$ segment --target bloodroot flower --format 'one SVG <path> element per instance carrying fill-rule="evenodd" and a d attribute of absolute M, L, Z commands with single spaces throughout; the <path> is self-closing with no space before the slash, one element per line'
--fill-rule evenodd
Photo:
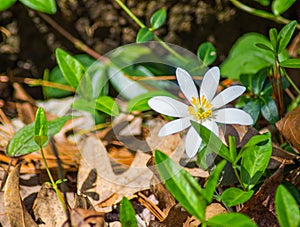
<path fill-rule="evenodd" d="M 189 128 L 185 140 L 185 148 L 186 152 L 189 157 L 194 157 L 197 153 L 202 142 L 201 137 L 191 125 L 191 121 L 195 121 L 201 124 L 210 130 L 216 135 L 219 136 L 219 129 L 217 123 L 230 124 L 250 125 L 253 124 L 253 120 L 249 114 L 242 110 L 234 108 L 221 108 L 241 95 L 246 89 L 242 86 L 232 86 L 224 90 L 215 96 L 219 84 L 220 76 L 220 72 L 218 67 L 213 67 L 205 74 L 201 84 L 199 94 L 191 76 L 184 70 L 180 68 L 177 68 L 176 75 L 179 86 L 182 92 L 190 104 L 188 105 L 166 96 L 158 96 L 151 98 L 148 102 L 149 106 L 154 110 L 162 114 L 173 117 L 178 117 L 179 119 L 174 120 L 164 125 L 159 132 L 159 136 L 166 136 L 183 130 Z"/>

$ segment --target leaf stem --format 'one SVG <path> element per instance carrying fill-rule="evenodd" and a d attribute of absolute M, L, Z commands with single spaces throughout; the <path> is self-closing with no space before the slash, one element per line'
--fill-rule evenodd
<path fill-rule="evenodd" d="M 235 174 L 240 184 L 244 191 L 246 191 L 246 189 L 243 184 L 241 179 L 237 170 L 237 168 L 236 164 L 233 163 L 232 166 Z"/>
<path fill-rule="evenodd" d="M 281 16 L 277 16 L 273 14 L 263 10 L 259 10 L 248 6 L 244 4 L 237 0 L 230 0 L 230 2 L 238 8 L 250 14 L 263 18 L 274 21 L 275 22 L 283 24 L 287 24 L 291 21 Z M 296 28 L 300 30 L 300 24 L 297 24 Z"/>

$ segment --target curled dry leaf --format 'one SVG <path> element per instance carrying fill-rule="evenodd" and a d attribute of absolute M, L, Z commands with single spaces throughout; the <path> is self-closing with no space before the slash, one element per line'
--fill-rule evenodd
<path fill-rule="evenodd" d="M 50 183 L 44 183 L 41 188 L 41 189 L 38 194 L 33 206 L 33 213 L 36 220 L 45 224 L 45 226 L 61 227 L 64 222 L 65 222 L 66 218 L 65 212 L 54 190 L 49 184 Z"/>
<path fill-rule="evenodd" d="M 297 107 L 297 108 L 292 111 L 279 121 L 276 124 L 276 125 L 278 129 L 282 134 L 288 142 L 290 142 L 292 146 L 296 149 L 299 154 L 300 152 L 300 135 L 299 131 L 300 125 L 300 106 Z"/>
<path fill-rule="evenodd" d="M 5 209 L 5 211 L 9 219 L 10 224 L 11 226 L 26 227 L 32 227 L 37 226 L 37 225 L 32 218 L 26 209 L 25 209 L 21 199 L 20 193 L 19 179 L 21 164 L 19 164 L 9 175 L 6 183 L 6 187 L 4 195 Z"/>

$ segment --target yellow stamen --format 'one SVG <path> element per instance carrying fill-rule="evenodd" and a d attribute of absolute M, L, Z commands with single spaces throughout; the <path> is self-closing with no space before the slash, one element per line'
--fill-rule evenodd
<path fill-rule="evenodd" d="M 206 100 L 204 96 L 202 94 L 201 99 L 199 96 L 198 98 L 192 97 L 191 101 L 190 102 L 192 105 L 188 107 L 188 110 L 191 115 L 196 119 L 194 120 L 200 121 L 205 119 L 211 116 L 212 114 L 212 107 L 211 103 L 207 100 Z"/>

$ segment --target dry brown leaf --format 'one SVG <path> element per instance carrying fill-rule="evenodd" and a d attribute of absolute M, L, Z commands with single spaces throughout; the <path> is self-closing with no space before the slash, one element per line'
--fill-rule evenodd
<path fill-rule="evenodd" d="M 19 183 L 19 179 L 21 164 L 19 164 L 9 175 L 6 183 L 6 187 L 4 196 L 5 204 L 5 210 L 10 222 L 11 227 L 12 226 L 25 227 L 37 226 L 33 219 L 31 217 L 27 210 L 24 208 L 19 191 L 20 191 Z"/>
<path fill-rule="evenodd" d="M 98 199 L 90 197 L 92 204 L 96 207 L 95 205 L 100 203 L 110 197 L 114 194 L 118 194 L 118 199 L 114 202 L 119 202 L 123 196 L 130 196 L 135 193 L 142 190 L 149 189 L 152 175 L 151 171 L 146 167 L 146 163 L 150 157 L 150 156 L 141 152 L 137 152 L 132 164 L 128 170 L 121 174 L 117 175 L 114 174 L 106 149 L 99 139 L 95 137 L 89 137 L 81 144 L 81 152 L 82 158 L 78 173 L 77 187 L 79 191 L 78 193 L 81 194 L 83 188 L 85 188 L 84 193 L 86 195 L 94 194 Z M 94 180 L 90 187 L 86 187 L 84 184 L 89 176 L 91 171 L 94 171 Z"/>
<path fill-rule="evenodd" d="M 87 210 L 80 208 L 76 208 L 71 211 L 71 215 L 70 215 L 72 226 L 77 227 L 77 226 L 84 227 L 88 227 L 92 226 L 97 227 L 101 227 L 105 226 L 104 215 L 104 213 L 103 212 L 99 212 L 92 210 Z M 62 226 L 68 226 L 65 222 L 65 225 Z"/>
<path fill-rule="evenodd" d="M 300 152 L 300 135 L 299 131 L 300 125 L 300 106 L 297 107 L 297 108 L 292 111 L 279 121 L 276 124 L 276 125 L 278 129 L 282 134 L 288 142 L 290 142 L 292 146 L 296 149 L 299 154 Z"/>
<path fill-rule="evenodd" d="M 5 211 L 4 193 L 3 191 L 0 191 L 0 224 L 3 226 L 9 226 L 10 224 L 8 217 L 8 216 Z"/>
<path fill-rule="evenodd" d="M 40 222 L 45 223 L 45 226 L 60 227 L 61 227 L 67 218 L 64 209 L 57 196 L 57 195 L 54 190 L 49 184 L 50 183 L 44 183 L 41 189 L 38 194 L 33 206 L 33 213 L 36 220 Z"/>
<path fill-rule="evenodd" d="M 220 214 L 225 213 L 227 212 L 225 208 L 220 204 L 218 203 L 211 203 L 206 209 L 206 213 L 205 217 L 208 219 L 216 215 Z"/>

